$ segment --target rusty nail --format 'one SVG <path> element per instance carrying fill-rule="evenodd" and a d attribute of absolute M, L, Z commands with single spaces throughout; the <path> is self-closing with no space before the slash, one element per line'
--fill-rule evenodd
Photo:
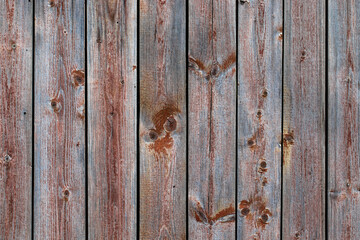
<path fill-rule="evenodd" d="M 262 114 L 261 110 L 258 110 L 257 114 L 257 118 L 261 118 Z"/>
<path fill-rule="evenodd" d="M 261 169 L 262 168 L 266 168 L 267 167 L 267 163 L 264 161 L 263 160 L 260 164 Z"/>
<path fill-rule="evenodd" d="M 248 139 L 247 143 L 249 147 L 253 147 L 251 146 L 255 145 L 255 143 L 253 139 Z"/>
<path fill-rule="evenodd" d="M 350 183 L 347 183 L 346 186 L 349 187 L 350 187 Z"/>
<path fill-rule="evenodd" d="M 248 215 L 250 213 L 250 209 L 248 208 L 244 208 L 241 210 L 241 214 L 244 216 Z"/>
<path fill-rule="evenodd" d="M 267 222 L 269 218 L 267 214 L 263 214 L 261 217 L 261 219 L 265 224 Z"/>
<path fill-rule="evenodd" d="M 12 44 L 12 49 L 16 49 L 16 44 L 14 44 L 16 43 Z"/>

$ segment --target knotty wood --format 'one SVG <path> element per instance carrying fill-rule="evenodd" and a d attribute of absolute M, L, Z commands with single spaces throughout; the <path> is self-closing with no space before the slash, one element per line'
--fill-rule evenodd
<path fill-rule="evenodd" d="M 140 0 L 140 82 L 140 134 L 139 138 L 140 146 L 140 239 L 185 239 L 186 235 L 186 105 L 186 89 L 185 85 L 186 77 L 185 28 L 186 24 L 185 15 L 185 0 L 164 1 Z"/>
<path fill-rule="evenodd" d="M 238 239 L 280 239 L 281 179 L 281 143 L 282 89 L 282 44 L 283 40 L 282 25 L 282 0 L 268 0 L 264 1 L 254 0 L 245 2 L 239 2 L 238 9 L 239 13 L 238 32 L 238 77 L 239 81 L 238 94 L 238 216 Z"/>
<path fill-rule="evenodd" d="M 191 0 L 189 4 L 189 96 L 189 211 L 189 239 L 235 239 L 235 174 L 236 160 L 235 156 L 236 124 L 236 24 L 235 1 Z"/>
<path fill-rule="evenodd" d="M 35 111 L 35 154 L 34 225 L 34 239 L 85 239 L 85 105 L 84 70 L 85 64 L 84 53 L 84 1 L 71 0 L 51 1 L 36 1 L 35 6 Z"/>
<path fill-rule="evenodd" d="M 325 195 L 324 191 L 325 173 L 324 162 L 325 134 L 325 103 L 325 70 L 324 66 L 325 54 L 325 0 L 311 0 L 307 1 L 297 0 L 285 0 L 284 57 L 284 98 L 283 121 L 283 219 L 283 239 L 293 238 L 308 239 L 324 239 L 324 218 L 325 214 L 324 203 Z"/>
<path fill-rule="evenodd" d="M 137 68 L 136 64 L 137 42 L 137 1 L 104 1 L 90 0 L 88 4 L 88 85 L 89 89 L 88 96 L 88 121 L 89 159 L 88 172 L 89 180 L 88 184 L 89 188 L 89 239 L 136 239 L 136 222 L 137 190 L 136 176 L 137 116 Z"/>
<path fill-rule="evenodd" d="M 32 46 L 33 48 L 32 37 L 33 20 L 32 13 L 32 2 L 24 1 L 10 1 L 0 0 L 0 75 L 0 148 L 0 239 L 31 239 L 31 213 L 32 173 Z"/>
<path fill-rule="evenodd" d="M 328 184 L 328 199 L 329 203 L 328 214 L 328 219 L 329 239 L 360 239 L 360 197 L 359 193 L 360 189 L 359 137 L 359 103 L 360 63 L 360 1 L 347 1 L 329 0 L 328 31 L 329 40 L 328 55 L 328 70 L 329 81 L 328 114 L 329 115 L 328 126 L 328 161 L 329 165 Z"/>

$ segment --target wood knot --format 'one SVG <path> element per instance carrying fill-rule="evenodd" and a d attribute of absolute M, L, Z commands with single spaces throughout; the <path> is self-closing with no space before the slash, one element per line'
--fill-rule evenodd
<path fill-rule="evenodd" d="M 83 86 L 85 82 L 85 74 L 83 70 L 74 70 L 71 72 L 72 80 L 73 78 L 73 83 L 75 87 L 79 86 Z"/>
<path fill-rule="evenodd" d="M 60 112 L 61 108 L 61 104 L 57 99 L 53 99 L 50 101 L 50 105 L 54 112 L 56 113 Z"/>
<path fill-rule="evenodd" d="M 168 117 L 164 125 L 164 129 L 169 132 L 174 131 L 176 129 L 177 125 L 177 123 L 174 117 L 173 116 L 169 116 L 171 117 Z"/>
<path fill-rule="evenodd" d="M 9 163 L 12 159 L 10 155 L 6 154 L 3 159 L 4 159 L 5 164 L 6 163 Z"/>
<path fill-rule="evenodd" d="M 64 189 L 63 193 L 63 197 L 65 201 L 68 201 L 70 196 L 70 191 L 68 189 Z"/>
<path fill-rule="evenodd" d="M 306 52 L 304 49 L 301 53 L 301 57 L 300 58 L 301 62 L 305 60 L 306 56 Z"/>
<path fill-rule="evenodd" d="M 149 138 L 153 141 L 157 140 L 158 138 L 158 134 L 154 129 L 150 129 L 152 130 L 149 130 Z"/>
<path fill-rule="evenodd" d="M 250 3 L 249 2 L 248 0 L 240 0 L 240 4 L 243 5 L 246 3 Z"/>
<path fill-rule="evenodd" d="M 267 89 L 263 89 L 262 93 L 261 94 L 263 98 L 266 98 L 268 96 L 268 92 Z"/>
<path fill-rule="evenodd" d="M 292 132 L 290 133 L 285 133 L 284 136 L 284 146 L 287 147 L 289 145 L 293 145 L 294 143 L 294 133 Z"/>

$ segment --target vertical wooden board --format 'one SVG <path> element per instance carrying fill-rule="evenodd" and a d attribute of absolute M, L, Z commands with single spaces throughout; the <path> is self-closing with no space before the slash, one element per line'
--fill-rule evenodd
<path fill-rule="evenodd" d="M 325 109 L 325 41 L 325 0 L 311 0 L 307 1 L 297 0 L 285 0 L 284 33 L 284 69 L 283 132 L 283 235 L 284 239 L 298 238 L 303 239 L 324 239 L 325 207 L 324 185 L 325 179 Z"/>
<path fill-rule="evenodd" d="M 31 239 L 31 213 L 32 173 L 32 45 L 32 30 L 33 26 L 32 3 L 27 1 L 0 0 L 0 9 L 0 239 Z"/>
<path fill-rule="evenodd" d="M 137 62 L 137 1 L 126 1 L 90 0 L 88 4 L 88 30 L 87 34 L 88 52 L 88 116 L 89 162 L 88 169 L 89 183 L 89 239 L 136 239 L 136 225 L 137 185 L 136 181 L 137 111 Z"/>
<path fill-rule="evenodd" d="M 186 58 L 185 47 L 186 41 L 185 28 L 186 24 L 185 15 L 185 0 L 177 0 L 169 1 L 140 0 L 140 64 L 140 127 L 139 131 L 140 155 L 140 239 L 186 239 L 186 84 Z"/>
<path fill-rule="evenodd" d="M 329 10 L 328 19 L 329 27 L 328 34 L 329 38 L 328 57 L 329 94 L 328 101 L 328 154 L 328 190 L 329 188 L 328 197 L 329 206 L 328 213 L 328 233 L 329 239 L 360 239 L 360 183 L 359 142 L 359 91 L 358 87 L 360 83 L 360 1 L 349 1 L 329 0 Z"/>
<path fill-rule="evenodd" d="M 236 1 L 204 0 L 191 0 L 189 4 L 189 88 L 189 195 L 189 239 L 235 239 L 235 204 L 236 136 L 236 12 Z"/>
<path fill-rule="evenodd" d="M 39 239 L 85 239 L 85 121 L 85 105 L 84 46 L 84 1 L 72 0 L 36 1 L 35 6 L 35 121 L 34 152 L 35 156 L 34 223 L 34 238 Z"/>
<path fill-rule="evenodd" d="M 238 91 L 238 222 L 237 228 L 239 239 L 280 239 L 281 206 L 281 154 L 282 88 L 282 44 L 283 40 L 282 25 L 283 20 L 282 15 L 282 0 L 252 0 L 245 2 L 239 2 L 238 9 L 238 78 L 239 82 Z"/>

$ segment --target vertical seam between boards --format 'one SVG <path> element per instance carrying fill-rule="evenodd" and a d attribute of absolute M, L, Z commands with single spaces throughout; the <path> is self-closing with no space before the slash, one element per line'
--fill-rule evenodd
<path fill-rule="evenodd" d="M 280 195 L 280 239 L 283 239 L 283 187 L 284 183 L 283 179 L 284 173 L 283 174 L 284 153 L 283 144 L 284 124 L 284 85 L 285 79 L 284 75 L 285 71 L 284 67 L 285 47 L 286 36 L 285 35 L 286 30 L 285 27 L 285 0 L 282 0 L 282 27 L 283 31 L 282 52 L 282 73 L 281 80 L 282 78 L 281 93 L 281 158 L 280 169 L 281 172 L 280 187 L 281 188 Z"/>
<path fill-rule="evenodd" d="M 35 139 L 35 0 L 33 0 L 32 5 L 32 78 L 32 111 L 32 118 L 31 122 L 32 130 L 32 135 L 31 137 L 32 141 L 31 145 L 32 177 L 31 202 L 31 239 L 34 239 L 34 219 L 35 221 L 34 214 L 34 208 L 35 204 L 34 200 L 35 190 L 35 151 L 34 153 L 35 147 L 35 143 L 34 145 Z"/>
<path fill-rule="evenodd" d="M 87 6 L 88 8 L 87 0 L 85 0 L 84 5 L 85 9 L 84 10 L 85 17 L 84 15 L 84 31 L 85 37 L 84 41 L 85 59 L 85 67 L 84 65 L 85 71 L 85 219 L 85 235 L 86 239 L 88 239 L 89 233 L 88 234 L 89 224 L 89 208 L 88 204 L 89 204 L 88 179 L 88 174 L 89 176 L 88 169 L 88 151 L 89 153 L 88 147 L 89 149 L 88 142 L 88 84 L 88 54 L 87 23 Z"/>
<path fill-rule="evenodd" d="M 235 98 L 236 100 L 235 107 L 236 105 L 235 114 L 236 112 L 235 120 L 235 239 L 237 239 L 238 218 L 238 207 L 237 209 L 238 201 L 238 95 L 239 89 L 238 63 L 239 59 L 238 58 L 238 20 L 239 22 L 238 2 L 239 1 L 235 0 L 235 9 L 236 13 L 235 20 L 235 34 L 236 40 L 235 38 L 236 48 L 236 67 L 235 65 L 236 73 L 236 83 L 235 81 L 236 87 L 236 94 Z"/>
<path fill-rule="evenodd" d="M 186 70 L 185 68 L 186 76 L 186 83 L 185 81 L 186 87 L 186 136 L 186 207 L 186 239 L 189 239 L 189 213 L 188 215 L 189 208 L 188 210 L 189 204 L 189 77 L 188 68 L 189 64 L 188 60 L 189 40 L 189 0 L 186 0 L 186 5 L 185 22 L 186 20 L 185 27 L 185 35 L 186 37 L 185 50 Z"/>
<path fill-rule="evenodd" d="M 136 161 L 137 177 L 136 175 L 137 183 L 137 202 L 136 207 L 137 205 L 136 212 L 136 238 L 140 240 L 140 142 L 139 137 L 140 137 L 139 133 L 140 133 L 139 129 L 140 125 L 140 0 L 138 0 L 137 3 L 137 15 L 136 20 L 137 18 L 136 37 L 136 61 L 137 69 L 136 76 L 137 94 L 136 92 L 137 98 L 136 127 Z"/>

